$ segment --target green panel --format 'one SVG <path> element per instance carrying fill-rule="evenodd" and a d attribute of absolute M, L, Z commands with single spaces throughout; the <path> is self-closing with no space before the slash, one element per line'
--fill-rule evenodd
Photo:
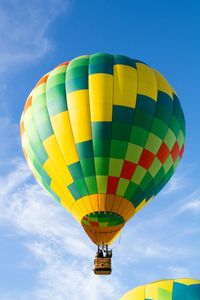
<path fill-rule="evenodd" d="M 132 181 L 137 184 L 139 185 L 147 171 L 146 169 L 138 165 L 136 168 L 131 180 Z"/>
<path fill-rule="evenodd" d="M 117 105 L 113 105 L 112 120 L 113 122 L 117 122 L 126 124 L 130 124 L 131 125 L 133 120 L 134 112 L 134 110 L 135 109 L 124 106 Z"/>
<path fill-rule="evenodd" d="M 180 157 L 178 156 L 174 163 L 174 168 L 175 170 L 180 161 Z"/>
<path fill-rule="evenodd" d="M 55 86 L 63 86 L 61 87 L 65 86 L 65 80 L 66 72 L 61 72 L 63 73 L 59 73 L 54 75 L 50 77 L 48 77 L 46 86 L 48 90 L 51 89 L 52 89 L 53 92 Z"/>
<path fill-rule="evenodd" d="M 172 296 L 171 292 L 168 291 L 164 289 L 160 288 L 158 288 L 158 300 L 172 300 Z"/>
<path fill-rule="evenodd" d="M 119 181 L 116 193 L 118 196 L 122 196 L 123 197 L 126 191 L 130 181 L 123 178 L 120 178 Z"/>
<path fill-rule="evenodd" d="M 156 175 L 155 174 L 154 181 L 155 179 L 155 183 L 157 186 L 162 179 L 163 178 L 165 178 L 165 174 L 164 169 L 162 166 Z"/>
<path fill-rule="evenodd" d="M 89 61 L 89 56 L 87 55 L 82 55 L 84 56 L 80 56 L 72 60 L 71 61 L 68 65 L 67 70 L 68 71 L 70 71 L 72 68 L 79 67 L 83 66 L 88 65 Z"/>
<path fill-rule="evenodd" d="M 113 74 L 113 56 L 109 54 L 98 53 L 90 56 L 89 65 L 89 75 L 99 73 Z"/>
<path fill-rule="evenodd" d="M 165 173 L 166 174 L 173 164 L 173 160 L 170 154 L 167 159 L 163 165 L 163 166 Z"/>
<path fill-rule="evenodd" d="M 80 142 L 82 143 L 77 143 L 76 146 L 78 152 L 79 158 L 80 160 L 89 158 L 93 157 L 93 147 L 92 140 L 88 140 L 90 141 Z"/>
<path fill-rule="evenodd" d="M 138 93 L 137 98 L 136 111 L 142 111 L 146 113 L 151 116 L 153 116 L 155 110 L 156 104 L 156 102 L 152 99 L 146 96 L 142 95 L 139 95 Z"/>
<path fill-rule="evenodd" d="M 110 155 L 110 145 L 111 141 L 109 140 L 104 140 L 97 139 L 93 140 L 93 145 L 94 157 L 109 157 Z"/>
<path fill-rule="evenodd" d="M 133 144 L 129 143 L 128 146 L 126 154 L 125 160 L 135 163 L 138 163 L 139 160 L 142 152 L 143 151 L 143 147 Z"/>
<path fill-rule="evenodd" d="M 107 189 L 107 185 L 108 177 L 106 176 L 96 176 L 97 185 L 98 191 L 98 193 L 106 193 Z"/>
<path fill-rule="evenodd" d="M 125 141 L 129 141 L 130 134 L 131 128 L 131 126 L 126 124 L 118 123 L 114 123 L 113 121 L 112 128 L 112 139 L 117 140 Z"/>
<path fill-rule="evenodd" d="M 140 188 L 143 190 L 145 190 L 152 181 L 153 179 L 150 173 L 147 171 L 145 175 L 144 176 L 144 177 L 141 182 L 140 184 Z"/>
<path fill-rule="evenodd" d="M 129 200 L 131 200 L 132 196 L 137 188 L 139 186 L 135 183 L 130 181 L 126 190 L 126 191 L 124 195 L 124 199 L 125 198 Z"/>
<path fill-rule="evenodd" d="M 81 197 L 83 197 L 87 195 L 88 195 L 88 191 L 86 183 L 84 179 L 78 179 L 80 180 L 76 180 L 76 185 Z"/>
<path fill-rule="evenodd" d="M 77 200 L 81 198 L 79 191 L 75 183 L 73 183 L 69 185 L 68 188 L 75 200 Z"/>
<path fill-rule="evenodd" d="M 83 225 L 84 224 L 99 227 L 104 227 L 117 226 L 121 224 L 124 224 L 124 219 L 120 216 L 112 212 L 94 212 L 94 213 L 86 215 L 81 221 Z"/>
<path fill-rule="evenodd" d="M 177 141 L 178 144 L 180 149 L 181 149 L 181 148 L 184 143 L 184 136 L 182 131 L 180 131 L 178 136 Z"/>
<path fill-rule="evenodd" d="M 90 159 L 85 159 L 80 161 L 82 170 L 84 175 L 84 177 L 93 176 L 95 176 L 96 172 L 95 173 L 94 159 L 92 158 Z"/>
<path fill-rule="evenodd" d="M 162 143 L 162 140 L 158 137 L 155 135 L 151 133 L 149 133 L 145 147 L 145 149 L 146 149 L 152 152 L 152 153 L 157 154 L 158 151 Z"/>
<path fill-rule="evenodd" d="M 121 177 L 120 176 L 124 160 L 118 159 L 116 159 L 110 158 L 109 163 L 109 176 Z"/>
<path fill-rule="evenodd" d="M 146 143 L 148 135 L 149 132 L 145 129 L 139 127 L 133 126 L 130 138 L 130 142 L 137 145 L 144 147 L 144 146 Z"/>
<path fill-rule="evenodd" d="M 46 99 L 45 94 L 42 94 L 41 96 L 35 97 L 32 103 L 32 108 L 33 118 L 39 135 L 41 140 L 43 141 L 50 136 L 53 135 L 53 131 L 50 120 L 48 112 L 46 105 Z"/>
<path fill-rule="evenodd" d="M 68 168 L 74 180 L 76 180 L 80 179 L 84 177 L 83 174 L 80 162 L 76 162 L 76 163 L 69 165 Z"/>
<path fill-rule="evenodd" d="M 169 128 L 166 135 L 164 139 L 164 143 L 168 146 L 169 150 L 171 151 L 176 141 L 176 138 L 172 130 Z"/>
<path fill-rule="evenodd" d="M 169 127 L 170 127 L 170 128 L 173 132 L 176 138 L 178 137 L 179 132 L 180 128 L 180 124 L 175 116 L 172 117 Z"/>
<path fill-rule="evenodd" d="M 154 118 L 153 121 L 151 129 L 152 134 L 153 133 L 159 137 L 163 140 L 165 136 L 168 129 L 168 125 L 164 122 L 158 118 Z"/>
<path fill-rule="evenodd" d="M 114 64 L 119 64 L 126 65 L 132 67 L 136 69 L 136 62 L 135 60 L 130 58 L 126 56 L 120 55 L 115 55 L 113 56 L 114 60 Z"/>
<path fill-rule="evenodd" d="M 65 89 L 65 84 L 60 84 L 53 87 L 49 89 L 48 86 L 48 82 L 47 80 L 47 84 L 46 99 L 48 111 L 50 116 L 53 116 L 61 112 L 63 112 L 67 110 L 68 109 L 67 106 L 66 96 Z"/>
<path fill-rule="evenodd" d="M 93 139 L 101 139 L 110 140 L 111 136 L 112 128 L 112 123 L 110 122 L 92 122 L 92 133 Z"/>
<path fill-rule="evenodd" d="M 30 119 L 27 126 L 25 122 L 25 128 L 29 142 L 33 151 L 41 164 L 43 165 L 48 158 L 48 156 L 39 137 L 35 128 L 34 122 L 33 124 Z"/>
<path fill-rule="evenodd" d="M 113 140 L 111 142 L 111 148 L 110 157 L 112 158 L 116 158 L 123 159 L 125 157 L 127 148 L 128 142 Z"/>
<path fill-rule="evenodd" d="M 96 176 L 92 176 L 90 177 L 86 177 L 85 180 L 88 190 L 89 194 L 96 194 L 98 193 L 97 188 Z"/>
<path fill-rule="evenodd" d="M 150 175 L 151 174 L 154 178 L 155 176 L 161 167 L 162 165 L 160 161 L 156 156 L 154 159 L 154 160 L 151 165 L 148 171 L 149 171 Z"/>
<path fill-rule="evenodd" d="M 89 58 L 87 57 L 80 57 L 76 59 L 70 62 L 70 63 L 68 66 L 66 73 L 66 88 L 67 94 L 78 90 L 83 90 L 88 89 L 88 68 Z"/>
<path fill-rule="evenodd" d="M 134 121 L 133 124 L 138 127 L 140 127 L 144 129 L 149 130 L 150 127 L 153 119 L 153 116 L 140 110 L 136 108 L 134 117 Z"/>
<path fill-rule="evenodd" d="M 94 158 L 95 164 L 96 175 L 108 175 L 109 163 L 109 158 L 102 158 L 104 157 L 100 158 L 102 157 L 98 158 L 96 157 Z"/>

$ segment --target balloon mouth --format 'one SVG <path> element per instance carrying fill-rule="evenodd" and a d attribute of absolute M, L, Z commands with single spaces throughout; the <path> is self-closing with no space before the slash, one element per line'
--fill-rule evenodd
<path fill-rule="evenodd" d="M 107 212 L 97 212 L 91 213 L 87 215 L 82 218 L 81 223 L 85 231 L 91 240 L 97 245 L 103 245 L 101 244 L 107 245 L 111 244 L 113 241 L 118 235 L 125 224 L 124 218 L 115 213 L 105 211 Z"/>

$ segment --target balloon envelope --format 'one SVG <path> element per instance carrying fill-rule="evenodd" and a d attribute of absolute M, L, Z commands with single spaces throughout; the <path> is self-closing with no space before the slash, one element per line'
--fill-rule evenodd
<path fill-rule="evenodd" d="M 200 300 L 200 280 L 186 278 L 182 279 L 172 280 L 163 280 L 151 283 L 143 286 L 137 287 L 129 292 L 123 296 L 120 300 L 172 300 Z"/>
<path fill-rule="evenodd" d="M 95 244 L 109 244 L 118 234 L 126 222 L 155 196 L 169 180 L 173 174 L 182 156 L 184 149 L 185 123 L 182 108 L 175 92 L 162 75 L 144 63 L 121 55 L 100 54 L 82 56 L 74 59 L 69 63 L 63 63 L 41 78 L 28 97 L 22 116 L 20 125 L 22 146 L 26 159 L 34 175 L 40 184 L 80 222 L 88 235 Z"/>

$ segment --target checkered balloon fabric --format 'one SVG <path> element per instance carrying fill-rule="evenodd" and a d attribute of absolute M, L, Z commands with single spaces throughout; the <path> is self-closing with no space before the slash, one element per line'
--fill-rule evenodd
<path fill-rule="evenodd" d="M 130 291 L 121 298 L 119 299 L 122 300 L 200 300 L 200 280 L 186 278 L 182 279 L 172 280 L 164 280 L 155 282 L 142 286 L 136 288 Z"/>
<path fill-rule="evenodd" d="M 184 149 L 185 125 L 183 112 L 176 93 L 161 74 L 144 63 L 121 55 L 113 55 L 100 53 L 87 56 L 81 56 L 60 65 L 41 78 L 27 99 L 21 120 L 21 133 L 22 147 L 27 161 L 34 175 L 41 185 L 80 222 L 93 242 L 99 244 L 103 242 L 109 244 L 121 230 L 125 223 L 157 194 L 172 176 L 182 156 Z"/>

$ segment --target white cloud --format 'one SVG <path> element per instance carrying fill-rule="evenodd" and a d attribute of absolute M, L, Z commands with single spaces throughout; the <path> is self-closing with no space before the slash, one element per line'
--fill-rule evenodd
<path fill-rule="evenodd" d="M 91 244 L 78 223 L 57 204 L 40 188 L 38 184 L 30 182 L 29 178 L 30 174 L 24 161 L 18 159 L 15 163 L 14 169 L 5 177 L 0 179 L 0 183 L 3 187 L 0 194 L 0 223 L 13 224 L 18 231 L 18 235 L 24 235 L 29 238 L 24 245 L 32 254 L 33 259 L 29 264 L 38 264 L 42 263 L 38 276 L 39 283 L 36 289 L 31 292 L 22 293 L 12 296 L 13 297 L 25 300 L 31 299 L 40 300 L 64 300 L 68 299 L 73 300 L 85 299 L 92 300 L 99 300 L 103 297 L 110 299 L 116 299 L 121 293 L 122 285 L 117 277 L 101 278 L 93 274 L 93 258 L 95 251 L 95 247 Z M 5 299 L 9 299 L 9 295 L 5 295 Z"/>
<path fill-rule="evenodd" d="M 187 202 L 189 203 L 185 203 L 185 205 L 181 208 L 181 212 L 186 211 L 191 211 L 195 213 L 199 213 L 200 211 L 200 199 L 192 199 Z"/>
<path fill-rule="evenodd" d="M 46 54 L 51 49 L 51 43 L 48 37 L 48 28 L 58 15 L 65 11 L 69 1 L 59 0 L 45 0 L 41 1 L 37 0 L 33 1 L 19 0 L 12 0 L 8 1 L 0 1 L 0 45 L 1 43 L 0 52 L 0 71 L 5 71 L 8 67 L 24 66 L 28 61 L 28 63 L 32 62 Z"/>

